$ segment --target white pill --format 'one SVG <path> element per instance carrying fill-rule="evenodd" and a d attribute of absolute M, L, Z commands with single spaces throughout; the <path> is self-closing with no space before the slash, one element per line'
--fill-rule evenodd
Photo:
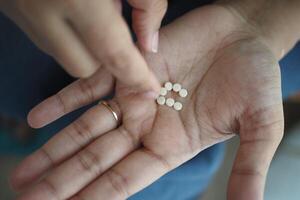
<path fill-rule="evenodd" d="M 166 101 L 166 105 L 170 107 L 172 107 L 174 105 L 175 101 L 173 98 L 168 98 Z"/>
<path fill-rule="evenodd" d="M 175 102 L 173 106 L 175 110 L 179 111 L 182 110 L 183 106 L 182 103 L 178 102 Z"/>
<path fill-rule="evenodd" d="M 179 95 L 184 98 L 185 97 L 189 94 L 188 93 L 186 89 L 182 89 L 179 91 Z"/>
<path fill-rule="evenodd" d="M 171 91 L 173 87 L 173 84 L 170 82 L 166 82 L 164 86 L 167 90 L 167 91 Z"/>
<path fill-rule="evenodd" d="M 164 105 L 166 101 L 165 97 L 161 96 L 160 95 L 157 99 L 157 103 L 160 105 Z"/>
<path fill-rule="evenodd" d="M 167 95 L 168 92 L 166 88 L 162 87 L 160 90 L 160 95 L 164 96 Z"/>
<path fill-rule="evenodd" d="M 180 84 L 176 83 L 173 85 L 173 91 L 178 92 L 181 90 L 182 86 Z"/>

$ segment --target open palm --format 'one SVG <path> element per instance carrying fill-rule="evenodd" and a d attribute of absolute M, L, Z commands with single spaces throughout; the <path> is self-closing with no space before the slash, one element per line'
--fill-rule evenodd
<path fill-rule="evenodd" d="M 12 180 L 14 186 L 19 189 L 43 177 L 39 183 L 19 197 L 24 200 L 45 199 L 125 199 L 148 185 L 169 171 L 190 159 L 206 148 L 239 134 L 241 143 L 232 173 L 229 189 L 229 199 L 262 199 L 265 179 L 269 164 L 281 139 L 283 131 L 283 121 L 279 66 L 271 52 L 256 35 L 251 32 L 241 19 L 227 9 L 217 6 L 209 6 L 194 11 L 162 29 L 159 53 L 145 55 L 147 62 L 162 83 L 168 81 L 181 83 L 189 92 L 188 98 L 180 99 L 183 104 L 183 110 L 179 112 L 166 106 L 158 106 L 153 99 L 133 92 L 121 83 L 116 82 L 116 96 L 109 102 L 122 118 L 122 124 L 118 127 L 111 114 L 104 106 L 98 105 L 90 109 L 77 120 L 54 137 L 39 150 L 25 160 L 18 168 Z M 79 80 L 39 105 L 30 113 L 29 120 L 34 127 L 40 127 L 77 108 L 100 98 L 110 92 L 113 87 L 113 78 L 103 69 L 90 78 Z"/>

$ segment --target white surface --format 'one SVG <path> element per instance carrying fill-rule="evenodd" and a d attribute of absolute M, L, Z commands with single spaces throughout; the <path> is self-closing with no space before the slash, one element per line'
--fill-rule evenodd
<path fill-rule="evenodd" d="M 183 104 L 179 102 L 175 102 L 174 105 L 174 109 L 178 111 L 182 110 L 183 105 L 181 105 Z"/>
<path fill-rule="evenodd" d="M 186 89 L 182 89 L 179 91 L 179 95 L 184 98 L 188 95 L 188 93 Z"/>
<path fill-rule="evenodd" d="M 164 105 L 166 101 L 165 97 L 161 96 L 160 95 L 157 99 L 157 103 L 160 105 Z"/>
<path fill-rule="evenodd" d="M 173 84 L 170 82 L 166 82 L 164 86 L 168 91 L 171 91 L 173 87 Z"/>
<path fill-rule="evenodd" d="M 179 83 L 175 83 L 173 86 L 173 91 L 175 92 L 179 92 L 180 91 L 182 87 Z"/>
<path fill-rule="evenodd" d="M 172 107 L 174 105 L 175 101 L 173 98 L 168 98 L 166 101 L 166 105 L 170 107 Z"/>
<path fill-rule="evenodd" d="M 164 96 L 167 95 L 167 91 L 168 92 L 166 88 L 162 87 L 160 90 L 160 95 Z"/>

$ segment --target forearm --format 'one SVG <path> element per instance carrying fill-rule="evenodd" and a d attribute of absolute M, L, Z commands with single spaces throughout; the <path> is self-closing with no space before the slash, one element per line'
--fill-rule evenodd
<path fill-rule="evenodd" d="M 248 22 L 254 26 L 265 41 L 278 58 L 280 58 L 288 52 L 297 42 L 300 38 L 300 0 L 233 0 L 222 0 L 218 3 L 221 3 L 232 8 Z"/>

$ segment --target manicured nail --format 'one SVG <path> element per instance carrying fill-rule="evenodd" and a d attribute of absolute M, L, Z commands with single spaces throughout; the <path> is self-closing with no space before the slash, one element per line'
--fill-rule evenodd
<path fill-rule="evenodd" d="M 152 51 L 153 53 L 157 53 L 158 51 L 159 36 L 159 32 L 157 32 L 153 35 L 152 40 Z"/>

